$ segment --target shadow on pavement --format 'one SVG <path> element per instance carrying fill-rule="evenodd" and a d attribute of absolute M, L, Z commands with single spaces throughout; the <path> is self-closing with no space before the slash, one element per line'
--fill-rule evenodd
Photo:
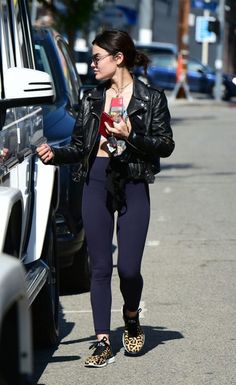
<path fill-rule="evenodd" d="M 53 357 L 54 354 L 62 340 L 65 336 L 69 335 L 74 327 L 74 322 L 67 322 L 64 317 L 63 309 L 60 303 L 59 314 L 59 327 L 60 333 L 59 338 L 58 345 L 50 348 L 36 349 L 34 352 L 34 373 L 33 384 L 37 384 L 39 379 L 44 371 L 48 363 L 64 362 L 78 360 L 82 358 L 78 355 L 67 356 Z M 37 385 L 43 385 L 42 383 Z"/>
<path fill-rule="evenodd" d="M 180 332 L 176 331 L 169 330 L 164 327 L 156 326 L 143 326 L 142 324 L 142 328 L 145 334 L 145 344 L 140 354 L 143 355 L 154 349 L 159 345 L 163 344 L 167 341 L 185 338 Z M 112 345 L 114 353 L 119 352 L 123 348 L 122 341 L 122 336 L 124 328 L 120 327 L 111 332 L 111 337 Z"/>
<path fill-rule="evenodd" d="M 143 330 L 145 334 L 145 343 L 144 347 L 142 351 L 139 355 L 144 355 L 158 346 L 163 344 L 167 341 L 185 338 L 181 333 L 177 331 L 169 330 L 167 328 L 158 326 L 142 326 Z M 35 368 L 34 381 L 35 385 L 39 379 L 44 371 L 46 366 L 50 363 L 54 363 L 74 361 L 80 360 L 82 356 L 76 355 L 72 355 L 52 357 L 57 348 L 53 349 L 45 349 L 37 350 L 35 356 Z M 122 341 L 122 336 L 124 328 L 122 326 L 111 332 L 111 341 L 114 353 L 116 354 L 123 348 Z M 86 336 L 88 337 L 73 340 L 65 341 L 60 342 L 61 345 L 68 345 L 87 341 L 91 343 L 95 341 L 95 336 Z M 65 323 L 62 329 L 63 333 L 60 337 L 61 340 L 70 333 L 74 325 L 73 323 Z M 42 384 L 38 383 L 38 385 L 44 385 Z"/>
<path fill-rule="evenodd" d="M 161 167 L 162 170 L 175 169 L 183 170 L 188 169 L 196 169 L 197 167 L 192 163 L 173 163 L 169 164 L 162 164 Z"/>

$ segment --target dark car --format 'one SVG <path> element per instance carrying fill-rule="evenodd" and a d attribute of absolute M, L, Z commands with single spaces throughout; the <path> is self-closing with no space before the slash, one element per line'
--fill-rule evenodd
<path fill-rule="evenodd" d="M 36 63 L 37 69 L 47 72 L 52 76 L 55 93 L 55 99 L 53 104 L 49 104 L 43 107 L 44 125 L 44 134 L 49 144 L 59 147 L 69 143 L 75 122 L 79 103 L 79 91 L 82 85 L 67 43 L 63 37 L 52 29 L 48 28 L 33 28 L 34 43 Z M 86 291 L 89 287 L 89 279 L 88 258 L 81 214 L 81 202 L 83 185 L 73 180 L 74 165 L 64 165 L 60 167 L 60 197 L 59 206 L 56 213 L 56 224 L 59 262 L 61 274 L 60 279 L 62 290 L 67 290 Z"/>
<path fill-rule="evenodd" d="M 92 54 L 91 48 L 85 47 L 87 48 L 81 49 L 74 49 L 73 54 L 77 70 L 83 83 L 83 86 L 91 87 L 91 85 L 94 86 L 98 84 L 100 82 L 95 79 L 95 77 L 94 72 L 91 66 L 91 62 Z"/>
<path fill-rule="evenodd" d="M 135 71 L 136 75 L 143 79 L 153 86 L 162 88 L 168 90 L 173 90 L 175 86 L 176 82 L 177 54 L 177 50 L 176 45 L 168 43 L 163 43 L 153 42 L 148 44 L 140 43 L 136 43 L 136 48 L 139 50 L 144 52 L 150 58 L 151 62 L 149 65 L 146 78 L 143 77 L 143 73 L 140 68 L 136 68 Z M 214 96 L 215 84 L 216 76 L 215 71 L 208 66 L 204 65 L 196 59 L 188 56 L 188 61 L 187 80 L 190 92 L 195 92 L 207 94 L 212 97 Z M 236 80 L 234 76 L 223 74 L 222 91 L 222 99 L 227 100 L 236 96 Z"/>

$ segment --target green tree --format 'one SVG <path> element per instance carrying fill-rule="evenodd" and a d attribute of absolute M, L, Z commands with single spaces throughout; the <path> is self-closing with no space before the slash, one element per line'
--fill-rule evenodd
<path fill-rule="evenodd" d="M 89 21 L 96 10 L 97 0 L 64 0 L 59 2 L 63 7 L 58 6 L 58 3 L 56 4 L 55 0 L 51 0 L 49 3 L 47 0 L 38 0 L 38 3 L 41 3 L 47 12 L 48 12 L 52 15 L 54 26 L 59 32 L 66 34 L 69 44 L 70 48 L 73 49 L 76 35 L 77 30 L 83 31 L 86 36 L 88 30 Z"/>

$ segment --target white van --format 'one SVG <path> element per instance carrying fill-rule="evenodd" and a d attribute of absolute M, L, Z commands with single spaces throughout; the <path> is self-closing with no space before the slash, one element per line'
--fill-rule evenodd
<path fill-rule="evenodd" d="M 24 267 L 28 300 L 33 316 L 33 330 L 36 342 L 43 346 L 49 346 L 57 342 L 58 334 L 58 304 L 59 300 L 58 291 L 55 224 L 55 212 L 58 202 L 58 169 L 53 166 L 44 166 L 35 154 L 35 148 L 46 139 L 43 136 L 43 124 L 41 104 L 52 102 L 54 94 L 51 79 L 48 74 L 35 69 L 34 53 L 32 44 L 31 29 L 27 0 L 0 0 L 0 147 L 0 253 L 5 253 L 19 259 Z M 8 333 L 8 330 L 1 330 L 1 334 Z"/>

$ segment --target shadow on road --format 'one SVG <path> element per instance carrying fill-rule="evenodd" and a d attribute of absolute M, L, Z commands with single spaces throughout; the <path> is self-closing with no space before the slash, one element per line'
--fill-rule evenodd
<path fill-rule="evenodd" d="M 169 330 L 164 327 L 156 326 L 157 327 L 151 326 L 143 326 L 142 324 L 142 328 L 145 334 L 145 344 L 140 355 L 143 355 L 154 349 L 159 345 L 163 344 L 167 341 L 185 338 L 180 332 L 176 331 Z M 111 332 L 111 337 L 114 354 L 118 352 L 123 348 L 122 341 L 122 336 L 124 328 L 120 327 Z"/>
<path fill-rule="evenodd" d="M 185 338 L 181 333 L 177 331 L 169 330 L 167 328 L 158 326 L 146 326 L 142 326 L 146 338 L 144 347 L 140 355 L 143 355 L 154 349 L 159 345 L 163 344 L 167 341 Z M 40 349 L 35 352 L 35 366 L 34 383 L 40 385 L 44 385 L 38 383 L 38 381 L 44 371 L 46 367 L 50 363 L 54 363 L 76 361 L 81 359 L 81 356 L 77 355 L 57 356 L 53 356 L 58 347 L 50 349 Z M 62 334 L 60 335 L 61 345 L 68 345 L 88 341 L 94 342 L 95 339 L 94 336 L 87 336 L 87 337 L 74 340 L 62 341 L 65 336 L 69 335 L 74 326 L 74 323 L 66 322 L 63 316 L 63 314 L 61 311 L 61 317 L 60 321 Z M 111 332 L 111 338 L 114 354 L 116 354 L 123 348 L 122 341 L 122 336 L 124 328 L 122 326 Z"/>
<path fill-rule="evenodd" d="M 34 373 L 33 384 L 37 384 L 39 379 L 44 371 L 48 363 L 64 362 L 73 361 L 81 359 L 80 355 L 63 356 L 57 357 L 53 357 L 54 354 L 58 347 L 58 346 L 55 346 L 51 348 L 40 349 L 36 349 L 34 353 Z M 60 332 L 58 344 L 59 345 L 61 340 L 66 336 L 69 335 L 74 327 L 74 323 L 66 321 L 64 317 L 63 310 L 62 306 L 60 304 L 59 315 L 59 328 Z M 43 385 L 42 383 L 37 385 Z"/>
<path fill-rule="evenodd" d="M 172 163 L 168 164 L 165 164 L 161 165 L 161 169 L 163 170 L 174 169 L 182 170 L 189 169 L 195 169 L 199 168 L 197 167 L 192 163 Z"/>

